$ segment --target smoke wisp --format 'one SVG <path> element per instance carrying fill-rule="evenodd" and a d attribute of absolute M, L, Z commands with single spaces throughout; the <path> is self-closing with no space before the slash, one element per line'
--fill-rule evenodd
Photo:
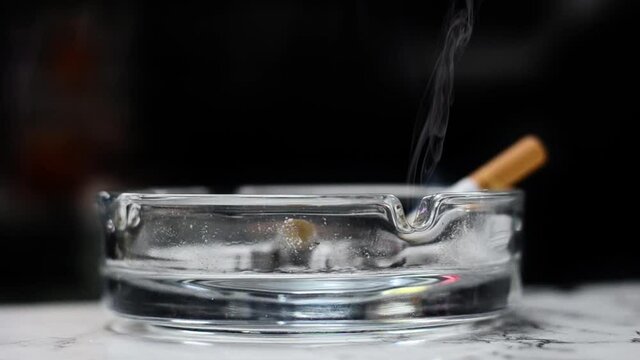
<path fill-rule="evenodd" d="M 443 42 L 441 52 L 437 60 L 426 89 L 422 97 L 417 114 L 416 125 L 413 142 L 413 151 L 409 167 L 408 182 L 415 184 L 423 184 L 427 182 L 435 169 L 442 155 L 444 139 L 446 133 L 450 110 L 453 100 L 454 76 L 454 65 L 460 57 L 469 41 L 473 30 L 474 10 L 473 0 L 452 0 L 449 12 L 445 21 Z M 418 132 L 418 127 L 422 125 L 422 127 Z"/>

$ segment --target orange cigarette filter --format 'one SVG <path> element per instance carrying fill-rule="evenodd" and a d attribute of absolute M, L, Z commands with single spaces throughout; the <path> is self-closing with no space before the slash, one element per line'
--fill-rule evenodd
<path fill-rule="evenodd" d="M 543 143 L 537 136 L 531 135 L 527 135 L 499 154 L 491 160 L 473 172 L 470 176 L 479 187 L 483 189 L 502 190 L 510 188 L 546 163 L 547 159 L 547 152 Z"/>

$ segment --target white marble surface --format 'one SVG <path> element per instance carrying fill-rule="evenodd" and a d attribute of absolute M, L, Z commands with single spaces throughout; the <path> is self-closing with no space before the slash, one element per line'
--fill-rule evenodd
<path fill-rule="evenodd" d="M 218 343 L 205 345 L 157 342 L 112 333 L 104 327 L 113 317 L 97 303 L 65 303 L 36 305 L 0 306 L 0 359 L 199 359 L 338 359 L 342 360 L 355 359 L 517 359 L 640 359 L 640 283 L 623 283 L 586 286 L 569 292 L 546 289 L 529 289 L 516 313 L 499 326 L 491 330 L 436 340 L 414 340 L 397 343 L 387 342 L 328 346 Z"/>

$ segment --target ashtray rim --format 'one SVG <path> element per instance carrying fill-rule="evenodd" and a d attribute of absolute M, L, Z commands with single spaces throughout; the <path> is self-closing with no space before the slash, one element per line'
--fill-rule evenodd
<path fill-rule="evenodd" d="M 309 209 L 320 213 L 325 209 L 332 209 L 336 207 L 377 207 L 395 227 L 399 233 L 410 234 L 427 230 L 435 226 L 442 209 L 450 205 L 457 207 L 462 211 L 477 210 L 481 207 L 490 209 L 501 204 L 523 204 L 524 192 L 519 189 L 502 191 L 487 190 L 464 192 L 450 192 L 444 191 L 427 194 L 417 194 L 412 199 L 417 205 L 411 212 L 406 211 L 398 195 L 378 193 L 364 194 L 283 194 L 222 194 L 184 193 L 124 192 L 120 193 L 103 191 L 98 193 L 98 203 L 108 207 L 111 203 L 118 202 L 123 211 L 133 204 L 137 206 L 176 207 L 201 207 L 216 206 L 228 208 L 240 208 L 250 212 L 266 214 L 272 211 L 276 212 Z"/>
<path fill-rule="evenodd" d="M 377 201 L 388 199 L 398 200 L 408 196 L 398 196 L 394 194 L 373 192 L 369 193 L 302 194 L 228 194 L 206 193 L 158 193 L 141 191 L 135 192 L 126 191 L 122 192 L 101 191 L 97 194 L 101 198 L 114 198 L 121 201 L 133 201 L 152 202 L 157 205 L 190 205 L 194 206 L 205 205 L 267 205 L 279 206 L 286 205 L 287 201 L 297 200 L 296 204 L 335 205 L 335 201 L 342 203 L 348 200 L 359 203 L 364 200 Z M 409 198 L 424 200 L 429 199 L 446 199 L 474 201 L 504 198 L 518 198 L 524 196 L 524 191 L 517 189 L 509 190 L 486 190 L 459 192 L 440 191 L 427 194 L 417 194 Z M 252 201 L 266 200 L 270 203 L 252 203 Z"/>

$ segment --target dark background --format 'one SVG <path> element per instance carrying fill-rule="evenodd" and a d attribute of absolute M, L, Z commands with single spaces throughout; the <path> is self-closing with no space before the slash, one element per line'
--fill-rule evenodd
<path fill-rule="evenodd" d="M 45 1 L 2 2 L 0 16 L 0 71 L 2 91 L 0 114 L 0 245 L 2 249 L 0 301 L 31 301 L 98 297 L 100 287 L 96 269 L 99 242 L 92 228 L 91 198 L 97 189 L 160 186 L 205 185 L 223 193 L 245 183 L 403 183 L 406 178 L 417 106 L 435 61 L 448 0 L 432 1 L 247 1 L 185 2 L 63 1 L 51 6 Z M 638 112 L 638 1 L 602 0 L 485 0 L 480 8 L 472 41 L 456 70 L 455 98 L 442 160 L 435 177 L 441 182 L 456 181 L 525 133 L 537 133 L 549 147 L 550 163 L 520 185 L 527 193 L 525 261 L 523 271 L 525 283 L 569 286 L 588 282 L 638 278 L 640 274 L 632 229 L 636 155 L 631 149 Z"/>

